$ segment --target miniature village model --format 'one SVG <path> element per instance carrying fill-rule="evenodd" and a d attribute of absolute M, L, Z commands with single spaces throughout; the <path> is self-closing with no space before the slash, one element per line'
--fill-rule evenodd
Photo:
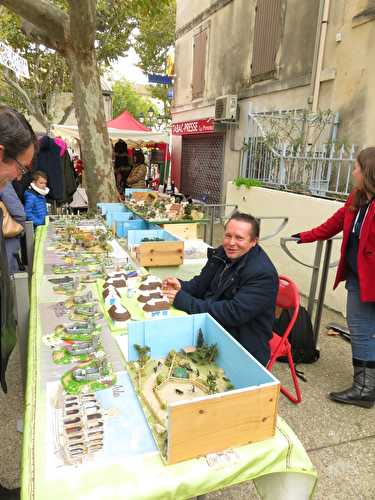
<path fill-rule="evenodd" d="M 85 254 L 82 258 L 78 256 L 72 259 L 78 259 L 80 265 L 85 265 L 92 264 L 96 262 L 93 258 L 87 257 L 87 253 L 89 255 L 107 254 L 111 249 L 108 241 L 113 238 L 112 232 L 104 228 L 102 229 L 93 229 L 78 227 L 67 222 L 66 227 L 56 228 L 56 235 L 54 238 L 54 242 L 56 246 L 56 251 L 65 253 L 70 252 L 84 252 Z"/>
<path fill-rule="evenodd" d="M 162 455 L 168 464 L 174 463 L 271 437 L 275 432 L 279 387 L 278 381 L 239 344 L 207 313 L 183 317 L 162 319 L 158 321 L 147 321 L 130 324 L 128 330 L 128 371 L 150 427 Z"/>
<path fill-rule="evenodd" d="M 58 449 L 65 463 L 69 465 L 77 465 L 82 463 L 85 459 L 101 450 L 104 442 L 104 426 L 102 410 L 94 392 L 75 396 L 66 394 L 61 397 L 59 417 L 57 424 L 58 432 Z"/>
<path fill-rule="evenodd" d="M 126 201 L 125 205 L 133 212 L 150 221 L 161 221 L 165 220 L 174 221 L 184 221 L 199 220 L 203 219 L 204 215 L 200 206 L 196 204 L 185 202 L 178 203 L 175 197 L 155 192 L 135 192 Z"/>
<path fill-rule="evenodd" d="M 162 455 L 166 456 L 167 436 L 168 405 L 176 401 L 191 400 L 210 394 L 232 390 L 234 387 L 225 375 L 224 370 L 215 364 L 215 360 L 218 353 L 218 348 L 216 344 L 209 345 L 205 343 L 202 330 L 199 330 L 196 346 L 186 346 L 178 352 L 171 350 L 164 359 L 155 360 L 150 358 L 150 348 L 146 346 L 134 345 L 139 357 L 137 361 L 129 363 L 129 372 L 134 382 L 135 387 L 140 397 L 141 402 L 146 408 L 150 416 L 151 425 Z"/>
<path fill-rule="evenodd" d="M 134 272 L 122 274 L 118 272 L 107 276 L 107 278 L 101 286 L 101 294 L 103 298 L 105 311 L 112 322 L 118 327 L 123 324 L 132 319 L 132 314 L 127 307 L 128 301 L 134 297 L 135 300 L 131 302 L 133 310 L 139 310 L 138 317 L 149 319 L 161 318 L 169 316 L 171 307 L 169 302 L 162 292 L 162 282 L 158 277 L 150 275 L 143 278 Z"/>

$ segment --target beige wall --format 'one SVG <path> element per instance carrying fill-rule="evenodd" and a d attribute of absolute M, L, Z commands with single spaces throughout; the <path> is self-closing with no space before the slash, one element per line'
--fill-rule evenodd
<path fill-rule="evenodd" d="M 308 295 L 311 277 L 311 270 L 293 261 L 280 247 L 280 237 L 288 237 L 295 233 L 315 227 L 323 222 L 343 205 L 339 202 L 263 188 L 253 187 L 249 189 L 243 187 L 238 188 L 229 182 L 227 189 L 226 203 L 231 204 L 238 204 L 239 210 L 258 216 L 285 216 L 289 218 L 287 226 L 277 236 L 260 243 L 276 266 L 279 273 L 288 275 L 296 282 L 300 290 L 304 295 Z M 341 313 L 345 314 L 346 295 L 343 283 L 333 292 L 333 284 L 336 268 L 329 271 L 325 304 Z M 291 242 L 287 246 L 297 258 L 312 265 L 314 259 L 315 243 L 301 245 Z M 279 221 L 262 221 L 261 236 L 271 234 L 279 225 Z M 332 257 L 332 261 L 336 261 L 339 256 L 340 242 L 334 242 Z"/>
<path fill-rule="evenodd" d="M 183 26 L 193 19 L 198 15 L 211 6 L 216 0 L 177 0 L 176 17 L 176 30 L 180 29 Z"/>
<path fill-rule="evenodd" d="M 375 143 L 375 122 L 374 118 L 375 112 L 375 20 L 357 26 L 353 25 L 353 17 L 371 4 L 371 0 L 352 0 L 348 1 L 332 0 L 331 5 L 323 67 L 323 73 L 322 78 L 330 78 L 321 83 L 321 92 L 318 106 L 322 109 L 329 108 L 340 113 L 339 139 L 360 145 L 371 145 Z M 341 41 L 336 42 L 336 36 L 341 37 Z"/>
<path fill-rule="evenodd" d="M 250 74 L 250 58 L 252 38 L 252 32 L 251 28 L 254 21 L 254 0 L 234 0 L 217 11 L 207 19 L 194 27 L 176 40 L 175 68 L 176 74 L 174 89 L 174 109 L 178 110 L 183 106 L 190 108 L 205 106 L 214 103 L 215 98 L 228 93 L 237 93 L 240 89 L 248 86 Z M 192 99 L 193 37 L 198 30 L 208 27 L 208 41 L 206 50 L 205 87 L 203 99 Z M 185 10 L 185 3 L 190 3 L 183 0 L 179 0 L 177 4 L 177 19 L 181 26 L 196 16 L 191 15 L 191 10 Z M 213 2 L 204 2 L 198 2 L 202 7 L 207 6 Z M 197 2 L 192 1 L 192 9 Z"/>

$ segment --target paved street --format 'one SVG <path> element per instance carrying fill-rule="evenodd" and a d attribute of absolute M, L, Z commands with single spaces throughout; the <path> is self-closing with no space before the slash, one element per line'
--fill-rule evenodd
<path fill-rule="evenodd" d="M 340 338 L 327 336 L 323 327 L 320 339 L 321 358 L 317 364 L 302 366 L 308 383 L 301 381 L 303 400 L 301 404 L 296 406 L 292 404 L 284 397 L 280 398 L 280 414 L 290 425 L 302 441 L 318 471 L 319 481 L 314 499 L 323 500 L 369 500 L 374 498 L 375 480 L 375 455 L 373 451 L 375 444 L 374 416 L 375 409 L 368 410 L 338 405 L 326 399 L 326 394 L 331 390 L 344 388 L 351 382 L 350 345 Z M 12 356 L 7 376 L 9 388 L 8 395 L 0 394 L 0 420 L 2 424 L 0 431 L 0 475 L 1 483 L 10 488 L 19 485 L 19 469 L 22 435 L 16 430 L 17 420 L 22 418 L 23 404 L 17 349 Z M 206 500 L 223 499 L 227 500 L 254 499 L 258 497 L 252 484 L 245 484 L 209 494 Z M 287 365 L 278 364 L 275 369 L 275 374 L 283 381 L 290 381 Z M 338 315 L 325 309 L 322 325 L 334 320 L 340 322 L 344 321 Z"/>

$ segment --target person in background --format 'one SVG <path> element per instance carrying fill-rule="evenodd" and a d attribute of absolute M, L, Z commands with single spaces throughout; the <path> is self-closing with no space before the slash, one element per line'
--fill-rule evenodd
<path fill-rule="evenodd" d="M 0 106 L 0 192 L 13 180 L 19 178 L 28 171 L 32 162 L 37 142 L 34 132 L 24 116 L 7 106 Z M 7 259 L 4 258 L 5 248 L 5 241 L 2 234 L 2 227 L 3 213 L 0 209 L 0 323 L 1 327 L 0 332 L 0 381 L 2 389 L 7 392 L 5 373 L 9 357 L 16 342 L 16 329 L 14 313 L 13 295 L 11 289 Z M 19 500 L 20 492 L 19 488 L 11 490 L 0 485 L 0 498 L 6 500 Z"/>
<path fill-rule="evenodd" d="M 7 209 L 10 215 L 15 221 L 24 226 L 26 220 L 26 216 L 24 208 L 11 182 L 7 182 L 0 193 L 0 201 L 2 201 Z M 20 265 L 21 259 L 20 260 L 21 241 L 20 243 L 21 234 L 14 237 L 5 239 L 5 248 L 7 256 L 9 272 L 13 274 L 21 271 Z"/>
<path fill-rule="evenodd" d="M 305 243 L 328 239 L 343 231 L 343 239 L 341 247 L 341 255 L 335 280 L 334 289 L 342 281 L 346 281 L 347 297 L 347 322 L 350 330 L 352 354 L 352 362 L 354 374 L 352 387 L 340 392 L 331 392 L 328 397 L 336 402 L 368 408 L 374 406 L 375 400 L 375 201 L 375 147 L 370 147 L 362 150 L 359 154 L 352 174 L 355 186 L 344 206 L 331 217 L 321 225 L 313 229 L 292 235 L 299 239 L 298 243 Z"/>
<path fill-rule="evenodd" d="M 47 176 L 43 171 L 35 171 L 32 177 L 33 180 L 24 194 L 25 204 L 25 211 L 27 220 L 32 221 L 35 227 L 45 224 L 45 218 L 47 214 L 47 204 L 45 198 L 49 191 L 47 184 L 48 181 Z"/>
<path fill-rule="evenodd" d="M 265 367 L 268 363 L 270 355 L 269 341 L 272 336 L 276 299 L 279 283 L 277 272 L 270 259 L 258 243 L 259 233 L 259 223 L 254 217 L 248 214 L 238 212 L 233 214 L 226 224 L 223 243 L 220 247 L 208 250 L 208 261 L 199 275 L 188 281 L 182 281 L 170 276 L 163 281 L 163 292 L 175 307 L 190 314 L 207 312 L 213 317 Z"/>
<path fill-rule="evenodd" d="M 127 179 L 127 184 L 129 188 L 146 188 L 146 182 L 147 168 L 145 164 L 145 159 L 142 150 L 134 150 L 134 165 Z"/>

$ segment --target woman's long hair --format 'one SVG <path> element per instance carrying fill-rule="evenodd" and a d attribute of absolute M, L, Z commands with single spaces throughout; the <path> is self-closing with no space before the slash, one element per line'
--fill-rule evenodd
<path fill-rule="evenodd" d="M 368 200 L 368 195 L 374 198 L 375 194 L 375 147 L 369 147 L 364 149 L 359 153 L 357 157 L 357 161 L 361 167 L 361 171 L 363 178 L 362 186 L 357 189 L 354 198 L 352 208 L 354 210 L 358 210 L 361 205 L 365 204 Z"/>

